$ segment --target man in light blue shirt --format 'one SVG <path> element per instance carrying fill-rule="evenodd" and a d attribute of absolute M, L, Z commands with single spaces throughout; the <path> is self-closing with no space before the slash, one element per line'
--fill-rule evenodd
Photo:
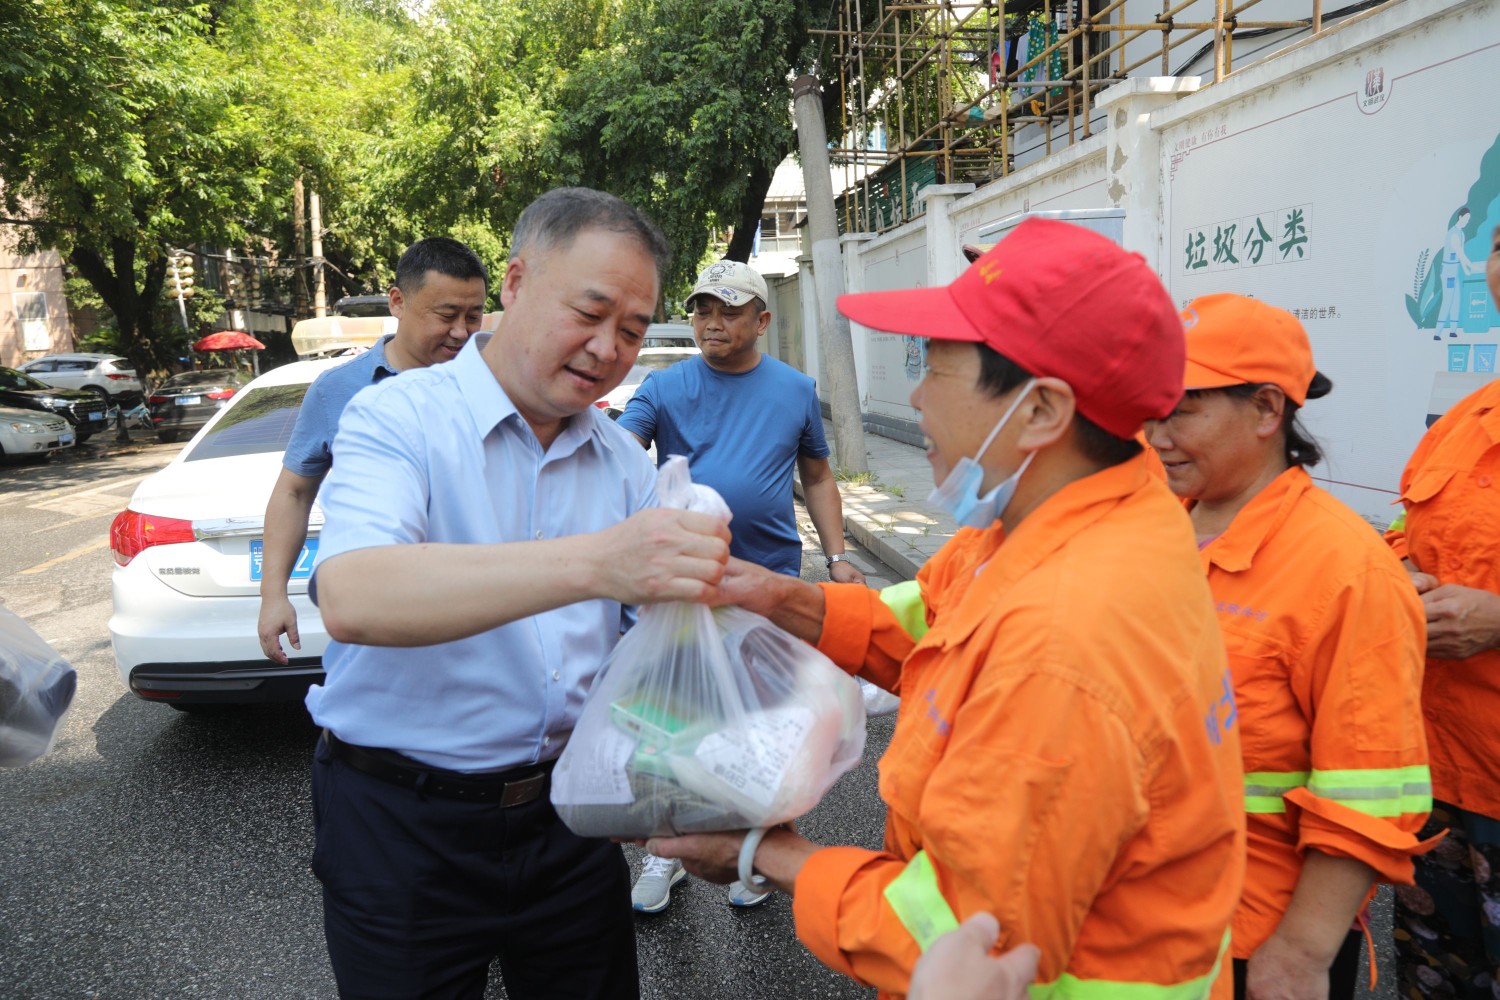
<path fill-rule="evenodd" d="M 614 196 L 577 188 L 549 191 L 518 220 L 500 298 L 506 311 L 498 333 L 474 338 L 454 361 L 362 390 L 344 411 L 322 500 L 326 518 L 312 590 L 334 642 L 325 657 L 327 681 L 309 691 L 307 706 L 324 733 L 314 763 L 315 873 L 324 885 L 325 932 L 341 994 L 481 998 L 491 960 L 499 958 L 509 997 L 638 997 L 628 866 L 616 845 L 574 836 L 558 819 L 547 796 L 550 771 L 579 715 L 584 695 L 617 640 L 624 605 L 709 597 L 728 557 L 726 525 L 716 517 L 655 507 L 654 470 L 639 445 L 591 405 L 629 372 L 656 306 L 667 244 L 654 225 Z"/>
<path fill-rule="evenodd" d="M 452 359 L 482 322 L 487 295 L 488 271 L 472 249 L 448 237 L 432 237 L 415 242 L 399 259 L 389 299 L 397 330 L 354 359 L 322 374 L 311 384 L 302 402 L 265 515 L 258 637 L 266 657 L 285 666 L 290 660 L 279 639 L 285 633 L 292 649 L 301 649 L 296 613 L 288 595 L 288 582 L 305 543 L 309 517 L 322 482 L 332 464 L 331 447 L 344 407 L 362 389 L 400 371 L 421 368 Z"/>

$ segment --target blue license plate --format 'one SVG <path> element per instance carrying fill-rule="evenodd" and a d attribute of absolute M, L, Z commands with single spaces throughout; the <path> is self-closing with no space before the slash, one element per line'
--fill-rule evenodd
<path fill-rule="evenodd" d="M 290 580 L 304 580 L 310 577 L 317 552 L 318 542 L 317 538 L 310 538 L 305 543 L 293 568 L 290 576 Z M 251 581 L 258 581 L 262 580 L 263 556 L 263 539 L 253 539 L 250 544 Z"/>
<path fill-rule="evenodd" d="M 73 432 L 69 431 L 60 433 L 58 438 L 61 445 L 69 445 L 73 444 L 75 440 L 75 436 Z"/>

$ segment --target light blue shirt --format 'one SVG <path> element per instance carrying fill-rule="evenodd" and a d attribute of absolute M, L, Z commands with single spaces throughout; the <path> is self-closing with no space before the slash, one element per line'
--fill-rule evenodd
<path fill-rule="evenodd" d="M 593 407 L 575 415 L 545 452 L 480 355 L 490 336 L 476 333 L 452 362 L 403 374 L 364 389 L 345 408 L 333 449 L 335 462 L 320 496 L 325 519 L 311 588 L 316 602 L 317 569 L 329 558 L 361 548 L 425 542 L 486 544 L 553 538 L 602 530 L 655 503 L 655 471 L 639 443 Z M 314 720 L 351 744 L 392 749 L 429 764 L 456 770 L 499 770 L 557 757 L 579 716 L 585 695 L 621 634 L 622 606 L 599 598 L 516 621 L 466 639 L 426 647 L 396 648 L 330 643 L 324 658 L 326 680 L 310 689 L 305 702 Z M 399 591 L 403 580 L 385 581 Z"/>
<path fill-rule="evenodd" d="M 386 346 L 394 335 L 386 335 L 369 349 L 346 362 L 319 375 L 306 392 L 283 458 L 284 467 L 295 474 L 309 478 L 320 478 L 328 472 L 332 462 L 331 448 L 343 410 L 354 396 L 364 388 L 398 372 L 386 361 Z"/>

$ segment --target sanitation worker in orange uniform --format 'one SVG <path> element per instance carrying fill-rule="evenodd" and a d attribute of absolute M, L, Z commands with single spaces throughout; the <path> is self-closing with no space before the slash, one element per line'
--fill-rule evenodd
<path fill-rule="evenodd" d="M 895 733 L 880 768 L 888 824 L 883 850 L 817 845 L 786 829 L 652 839 L 653 854 L 680 857 L 694 874 L 727 883 L 743 865 L 793 897 L 797 936 L 824 963 L 891 996 L 907 994 L 914 966 L 932 942 L 982 910 L 998 918 L 1000 952 L 1029 941 L 1040 951 L 1033 996 L 1195 1000 L 1225 991 L 1229 924 L 1243 884 L 1244 835 L 1239 722 L 1223 647 L 1188 519 L 1176 497 L 1150 471 L 1137 436 L 1146 419 L 1166 416 L 1182 395 L 1183 331 L 1175 309 L 1146 262 L 1095 233 L 1066 223 L 1031 219 L 1020 226 L 948 287 L 842 296 L 838 308 L 867 327 L 930 338 L 927 374 L 913 393 L 938 487 L 932 497 L 964 526 L 910 582 L 878 593 L 855 585 L 811 585 L 732 561 L 720 596 L 768 616 L 847 668 L 902 697 Z"/>
<path fill-rule="evenodd" d="M 1292 313 L 1241 295 L 1217 294 L 1195 299 L 1182 314 L 1187 336 L 1186 395 L 1167 419 L 1147 422 L 1147 438 L 1164 463 L 1168 484 L 1188 505 L 1228 653 L 1242 728 L 1248 837 L 1245 893 L 1232 925 L 1237 997 L 1253 1000 L 1354 1000 L 1362 934 L 1350 929 L 1378 880 L 1410 885 L 1414 857 L 1427 847 L 1415 837 L 1431 807 L 1431 783 L 1420 708 L 1425 632 L 1421 603 L 1398 559 L 1366 521 L 1312 481 L 1308 471 L 1322 456 L 1297 419 L 1302 405 L 1331 391 L 1333 384 L 1316 370 L 1306 331 Z"/>

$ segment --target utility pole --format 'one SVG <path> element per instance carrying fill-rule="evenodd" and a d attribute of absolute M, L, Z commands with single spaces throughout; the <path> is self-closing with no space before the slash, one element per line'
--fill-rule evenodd
<path fill-rule="evenodd" d="M 815 75 L 802 75 L 793 82 L 797 132 L 808 210 L 808 223 L 818 311 L 818 341 L 821 351 L 821 373 L 827 381 L 838 465 L 851 472 L 868 472 L 849 320 L 836 310 L 836 299 L 844 290 L 844 273 L 839 244 L 827 146 L 827 136 L 820 96 L 821 87 Z"/>
<path fill-rule="evenodd" d="M 327 307 L 322 238 L 322 230 L 320 197 L 315 190 L 309 193 L 309 204 L 312 250 L 312 260 L 315 276 L 314 299 L 314 317 L 323 318 L 327 313 Z"/>
<path fill-rule="evenodd" d="M 307 260 L 309 256 L 307 237 L 306 200 L 302 176 L 295 178 L 293 195 L 294 255 L 299 263 Z M 293 286 L 294 292 L 294 317 L 301 320 L 306 314 L 309 296 L 305 269 L 299 265 L 294 272 Z"/>

